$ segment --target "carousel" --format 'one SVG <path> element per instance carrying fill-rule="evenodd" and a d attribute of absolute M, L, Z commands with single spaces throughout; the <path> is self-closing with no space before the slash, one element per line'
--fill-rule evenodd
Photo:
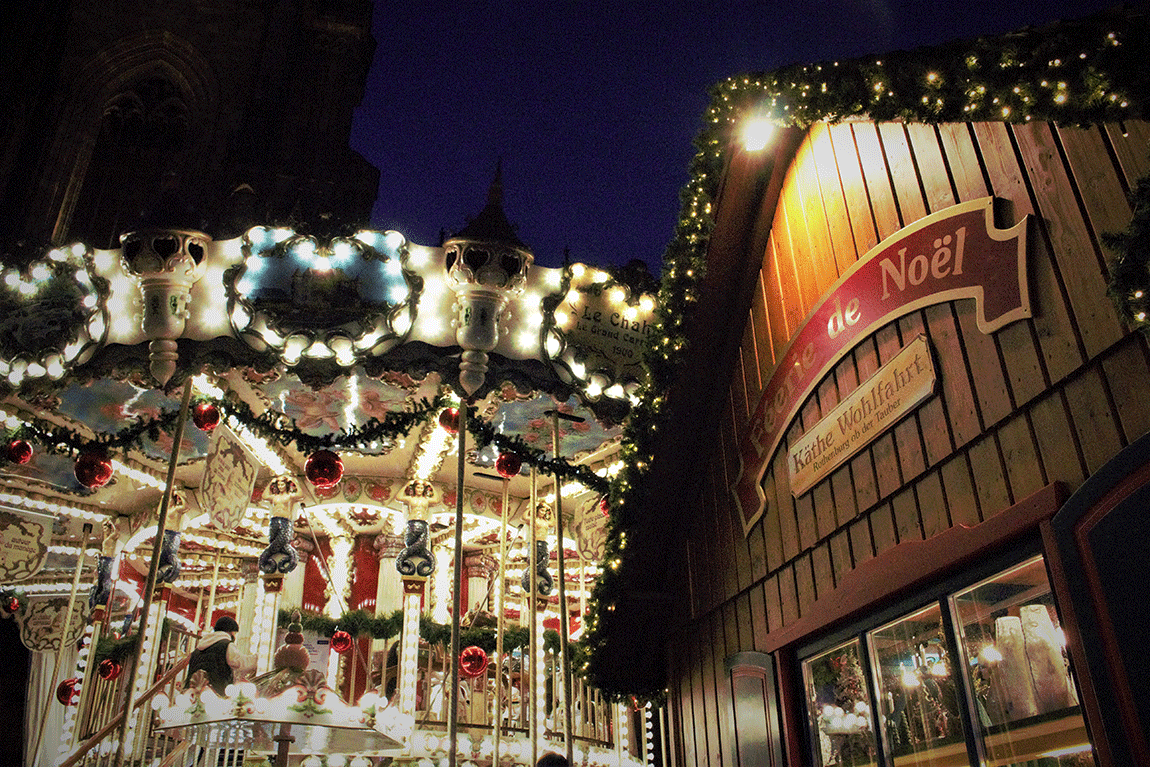
<path fill-rule="evenodd" d="M 101 251 L 78 242 L 43 250 L 32 262 L 0 274 L 0 616 L 14 622 L 31 659 L 24 695 L 24 760 L 28 765 L 420 765 L 528 765 L 552 750 L 581 765 L 643 765 L 651 761 L 652 708 L 610 700 L 581 679 L 579 637 L 603 554 L 608 483 L 620 467 L 621 425 L 643 381 L 640 357 L 656 312 L 649 283 L 620 269 L 611 273 L 582 264 L 540 268 L 505 218 L 497 181 L 480 216 L 437 248 L 411 243 L 399 232 L 254 226 L 238 239 L 220 241 L 161 217 L 121 236 L 121 248 Z M 233 645 L 252 660 L 222 691 L 188 668 L 188 656 L 224 615 L 239 624 Z"/>

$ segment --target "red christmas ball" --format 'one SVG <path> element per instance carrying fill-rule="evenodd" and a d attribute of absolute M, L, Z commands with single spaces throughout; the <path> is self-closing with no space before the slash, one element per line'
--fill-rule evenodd
<path fill-rule="evenodd" d="M 610 512 L 610 507 L 607 499 L 605 496 L 600 499 L 599 504 L 599 508 L 603 516 L 609 516 Z"/>
<path fill-rule="evenodd" d="M 220 412 L 217 406 L 209 402 L 199 402 L 193 407 L 192 414 L 193 421 L 198 428 L 206 432 L 210 432 L 219 425 L 221 418 Z"/>
<path fill-rule="evenodd" d="M 522 458 L 517 454 L 513 452 L 500 452 L 495 463 L 495 467 L 498 474 L 502 477 L 508 479 L 517 476 L 520 472 L 522 465 Z"/>
<path fill-rule="evenodd" d="M 460 656 L 460 675 L 466 678 L 476 678 L 482 675 L 485 671 L 488 665 L 488 657 L 485 651 L 481 648 L 477 646 L 469 646 L 461 651 Z"/>
<path fill-rule="evenodd" d="M 330 648 L 334 651 L 341 654 L 348 652 L 353 647 L 353 640 L 351 636 L 348 632 L 341 630 L 336 630 L 330 640 Z"/>
<path fill-rule="evenodd" d="M 21 439 L 15 439 L 10 441 L 6 448 L 6 457 L 9 462 L 14 464 L 21 465 L 26 464 L 31 458 L 33 454 L 33 449 L 30 443 Z"/>
<path fill-rule="evenodd" d="M 337 454 L 328 450 L 320 450 L 309 456 L 305 464 L 305 474 L 308 480 L 316 487 L 322 489 L 330 489 L 339 483 L 343 473 L 343 463 Z"/>
<path fill-rule="evenodd" d="M 76 705 L 78 699 L 79 693 L 78 689 L 80 681 L 78 678 L 70 678 L 62 681 L 58 686 L 56 690 L 56 697 L 59 702 L 66 706 Z"/>
<path fill-rule="evenodd" d="M 108 681 L 116 679 L 122 673 L 122 665 L 111 658 L 104 658 L 98 665 L 97 671 L 101 678 Z"/>
<path fill-rule="evenodd" d="M 457 434 L 459 427 L 459 410 L 456 408 L 447 408 L 440 413 L 438 420 L 439 425 L 450 434 Z"/>
<path fill-rule="evenodd" d="M 11 596 L 7 601 L 5 607 L 9 613 L 14 614 L 20 609 L 21 604 L 17 596 Z"/>
<path fill-rule="evenodd" d="M 111 479 L 113 472 L 111 460 L 104 451 L 94 450 L 88 450 L 81 453 L 75 464 L 74 472 L 77 479 L 84 487 L 95 489 L 104 486 Z"/>

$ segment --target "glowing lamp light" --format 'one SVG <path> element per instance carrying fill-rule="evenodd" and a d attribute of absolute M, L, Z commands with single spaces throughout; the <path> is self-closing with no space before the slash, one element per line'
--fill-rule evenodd
<path fill-rule="evenodd" d="M 740 137 L 745 151 L 759 151 L 765 148 L 775 134 L 776 127 L 768 118 L 754 118 L 746 121 L 743 125 Z"/>

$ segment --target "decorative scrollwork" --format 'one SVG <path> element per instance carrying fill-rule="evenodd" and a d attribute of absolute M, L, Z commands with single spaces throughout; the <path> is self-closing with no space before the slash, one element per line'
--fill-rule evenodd
<path fill-rule="evenodd" d="M 396 567 L 399 573 L 406 576 L 415 575 L 426 577 L 432 574 L 435 568 L 435 561 L 428 546 L 429 536 L 427 520 L 408 520 L 405 541 L 405 547 L 396 560 Z"/>
<path fill-rule="evenodd" d="M 549 556 L 549 547 L 546 540 L 537 540 L 535 562 L 536 587 L 537 595 L 542 596 L 550 596 L 554 583 L 553 579 L 548 570 Z M 531 571 L 525 570 L 521 582 L 524 591 L 529 593 L 531 589 L 530 581 Z"/>
<path fill-rule="evenodd" d="M 181 567 L 178 557 L 178 553 L 181 540 L 181 532 L 174 530 L 165 530 L 161 547 L 157 575 L 158 583 L 173 583 L 181 573 Z"/>
<path fill-rule="evenodd" d="M 271 518 L 269 525 L 269 545 L 261 554 L 259 558 L 259 567 L 262 572 L 268 574 L 280 573 L 284 574 L 292 572 L 298 564 L 298 555 L 295 549 L 290 545 L 293 533 L 292 524 L 288 517 L 277 516 Z"/>
<path fill-rule="evenodd" d="M 93 610 L 99 606 L 107 606 L 113 588 L 112 567 L 114 556 L 99 556 L 96 569 L 95 580 L 89 593 L 89 609 Z"/>

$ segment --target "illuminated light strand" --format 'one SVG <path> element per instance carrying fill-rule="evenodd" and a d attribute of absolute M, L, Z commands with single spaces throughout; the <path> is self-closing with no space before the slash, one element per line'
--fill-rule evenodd
<path fill-rule="evenodd" d="M 70 585 L 70 581 L 62 581 L 44 581 L 23 583 L 17 584 L 19 591 L 30 595 L 60 593 L 69 591 Z M 92 588 L 92 582 L 81 582 L 78 587 L 79 591 Z"/>
<path fill-rule="evenodd" d="M 107 511 L 90 508 L 82 508 L 45 500 L 9 493 L 0 493 L 0 502 L 29 509 L 35 511 L 42 511 L 61 514 L 85 521 L 102 520 L 111 515 Z"/>
<path fill-rule="evenodd" d="M 84 683 L 88 677 L 86 672 L 92 649 L 92 639 L 95 627 L 90 623 L 85 626 L 79 648 L 74 677 L 77 681 L 74 690 L 76 695 L 82 697 Z M 75 726 L 79 706 L 65 706 L 64 718 L 62 723 L 57 753 L 59 762 L 64 760 L 72 751 Z"/>
<path fill-rule="evenodd" d="M 79 555 L 80 551 L 78 546 L 63 545 L 57 544 L 48 546 L 48 552 L 51 554 L 59 554 L 73 556 Z M 100 556 L 102 550 L 94 547 L 85 549 L 85 555 L 89 557 L 95 557 Z"/>
<path fill-rule="evenodd" d="M 163 490 L 166 482 L 148 471 L 127 464 L 120 460 L 112 457 L 111 461 L 114 471 L 124 475 L 134 480 L 140 484 L 146 485 L 155 489 Z"/>

